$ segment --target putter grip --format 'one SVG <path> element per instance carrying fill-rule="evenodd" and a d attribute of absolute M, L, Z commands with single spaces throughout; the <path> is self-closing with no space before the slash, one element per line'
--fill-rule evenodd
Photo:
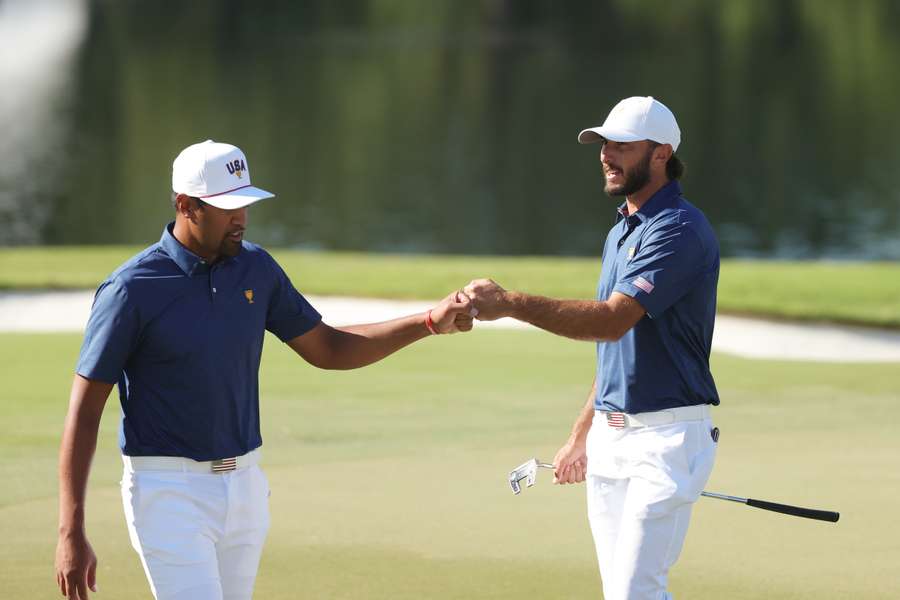
<path fill-rule="evenodd" d="M 753 499 L 747 499 L 747 505 L 758 508 L 799 517 L 831 522 L 837 522 L 839 519 L 839 513 L 830 511 L 811 509 L 759 500 Z"/>

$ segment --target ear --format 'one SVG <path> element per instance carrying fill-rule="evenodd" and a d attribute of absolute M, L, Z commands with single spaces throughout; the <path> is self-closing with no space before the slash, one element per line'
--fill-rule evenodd
<path fill-rule="evenodd" d="M 673 150 L 671 144 L 661 144 L 654 149 L 653 161 L 660 161 L 664 165 L 666 164 L 673 154 Z"/>
<path fill-rule="evenodd" d="M 179 193 L 176 198 L 176 214 L 181 217 L 194 222 L 196 218 L 195 214 L 199 209 L 198 203 L 191 197 L 185 194 Z"/>

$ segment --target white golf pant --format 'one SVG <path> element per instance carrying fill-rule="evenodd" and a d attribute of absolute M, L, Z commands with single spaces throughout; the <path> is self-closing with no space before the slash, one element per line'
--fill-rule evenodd
<path fill-rule="evenodd" d="M 660 426 L 615 428 L 608 425 L 604 413 L 596 413 L 587 441 L 588 465 L 587 492 L 589 520 L 595 544 L 605 600 L 669 600 L 673 597 L 667 590 L 668 572 L 679 556 L 687 531 L 693 503 L 697 500 L 712 471 L 716 452 L 716 443 L 711 437 L 712 423 L 710 419 L 678 422 Z"/>
<path fill-rule="evenodd" d="M 269 526 L 268 483 L 262 470 L 255 464 L 222 473 L 189 471 L 188 467 L 200 464 L 186 459 L 165 457 L 164 470 L 135 466 L 127 458 L 121 487 L 125 514 L 132 545 L 139 555 L 154 597 L 159 600 L 247 600 L 251 598 L 262 549 Z M 168 465 L 176 464 L 185 460 L 186 469 L 170 470 Z"/>

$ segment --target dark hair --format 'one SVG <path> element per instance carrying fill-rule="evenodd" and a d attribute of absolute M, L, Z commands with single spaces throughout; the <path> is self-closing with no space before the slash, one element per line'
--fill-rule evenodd
<path fill-rule="evenodd" d="M 179 194 L 173 191 L 171 195 L 171 202 L 174 209 L 177 210 L 177 198 Z M 198 203 L 198 207 L 202 208 L 207 205 L 202 199 L 194 197 L 190 197 Z"/>
<path fill-rule="evenodd" d="M 685 171 L 685 165 L 677 156 L 674 152 L 666 163 L 666 175 L 669 180 L 677 180 L 682 178 Z M 662 144 L 649 140 L 651 151 Z"/>
<path fill-rule="evenodd" d="M 685 171 L 685 164 L 673 153 L 672 155 L 666 164 L 666 175 L 671 180 L 677 180 L 681 179 Z"/>

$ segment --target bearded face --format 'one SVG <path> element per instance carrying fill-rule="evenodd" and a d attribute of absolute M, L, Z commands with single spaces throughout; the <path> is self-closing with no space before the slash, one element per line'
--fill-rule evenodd
<path fill-rule="evenodd" d="M 611 197 L 632 195 L 647 185 L 650 179 L 650 162 L 655 148 L 648 144 L 642 155 L 633 151 L 638 149 L 632 146 L 637 142 L 621 143 L 614 143 L 617 147 L 614 152 L 609 141 L 604 143 L 604 147 L 601 153 L 601 159 L 605 180 L 604 191 Z"/>

